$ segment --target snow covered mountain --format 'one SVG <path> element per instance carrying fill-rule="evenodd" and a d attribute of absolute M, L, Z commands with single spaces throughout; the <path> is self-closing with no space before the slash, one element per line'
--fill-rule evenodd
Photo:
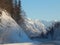
<path fill-rule="evenodd" d="M 22 23 L 18 25 L 14 19 L 12 18 L 11 17 L 9 13 L 6 13 L 8 12 L 4 10 L 0 10 L 0 43 L 16 43 L 25 42 L 29 42 L 33 39 L 39 38 L 40 42 L 41 40 L 40 41 L 41 37 L 44 41 L 45 38 L 50 39 L 51 36 L 54 40 L 59 40 L 60 42 L 60 21 L 59 23 L 55 23 L 59 21 L 54 21 L 50 22 L 37 20 L 38 19 L 34 20 L 26 18 L 25 17 L 25 21 Z M 54 24 L 54 28 L 53 26 Z M 31 38 L 31 39 L 30 40 L 30 38 Z"/>
<path fill-rule="evenodd" d="M 39 38 L 43 32 L 44 36 L 47 32 L 44 24 L 38 20 L 26 19 L 28 18 L 26 18 L 24 23 L 23 23 L 19 25 L 23 28 L 24 32 L 26 32 L 27 35 L 32 38 L 34 37 L 34 38 L 38 37 Z"/>
<path fill-rule="evenodd" d="M 52 22 L 51 21 L 47 21 L 43 20 L 41 21 L 45 26 L 46 28 L 52 25 Z"/>
<path fill-rule="evenodd" d="M 19 25 L 11 18 L 9 13 L 6 13 L 8 12 L 4 10 L 4 11 L 0 9 L 0 43 L 13 43 L 26 42 L 27 40 L 27 42 L 31 40 L 28 38 L 28 37 Z"/>
<path fill-rule="evenodd" d="M 19 25 L 23 28 L 24 31 L 28 35 L 29 38 L 40 38 L 41 39 L 41 37 L 44 37 L 48 39 L 55 38 L 54 41 L 55 39 L 58 39 L 56 36 L 56 34 L 59 35 L 58 37 L 60 36 L 59 34 L 60 34 L 59 31 L 56 31 L 60 29 L 60 27 L 58 28 L 52 26 L 55 24 L 55 22 L 58 22 L 58 21 L 50 21 L 49 23 L 48 21 L 32 20 L 32 19 L 30 19 L 29 18 L 27 19 L 26 17 L 25 22 Z M 56 32 L 58 32 L 56 33 Z M 57 30 L 56 29 L 57 29 Z M 57 33 L 58 33 L 58 34 Z M 56 38 L 55 37 L 56 37 Z M 59 39 L 60 39 L 60 38 Z"/>

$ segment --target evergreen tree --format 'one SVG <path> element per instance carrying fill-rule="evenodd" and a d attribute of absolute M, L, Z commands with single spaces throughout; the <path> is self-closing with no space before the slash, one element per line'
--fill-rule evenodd
<path fill-rule="evenodd" d="M 4 9 L 5 10 L 10 13 L 11 17 L 18 23 L 19 21 L 19 23 L 23 21 L 23 18 L 21 14 L 21 0 L 14 0 L 15 4 L 13 4 L 13 0 L 0 0 L 0 8 Z M 14 5 L 16 6 L 13 6 Z"/>
<path fill-rule="evenodd" d="M 18 3 L 17 0 L 15 0 L 15 3 L 14 12 L 13 16 L 14 14 L 13 18 L 14 18 L 16 22 L 22 22 L 23 19 L 21 13 L 21 2 L 22 1 L 18 0 Z"/>

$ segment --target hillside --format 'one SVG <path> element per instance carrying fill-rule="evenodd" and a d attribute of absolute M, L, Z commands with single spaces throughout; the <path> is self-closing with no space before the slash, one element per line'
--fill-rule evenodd
<path fill-rule="evenodd" d="M 28 41 L 26 42 L 30 41 L 30 40 L 27 35 L 26 35 L 22 29 L 10 16 L 11 15 L 6 12 L 7 11 L 0 10 L 1 14 L 0 15 L 0 43 L 17 43 L 24 42 Z"/>

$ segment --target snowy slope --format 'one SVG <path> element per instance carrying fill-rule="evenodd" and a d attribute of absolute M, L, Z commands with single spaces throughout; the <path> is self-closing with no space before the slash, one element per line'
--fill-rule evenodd
<path fill-rule="evenodd" d="M 49 21 L 41 20 L 41 21 L 45 26 L 45 28 L 47 28 L 53 25 L 51 24 L 55 21 L 51 22 L 53 21 Z"/>
<path fill-rule="evenodd" d="M 49 27 L 53 28 L 53 32 L 52 33 L 54 41 L 55 40 L 59 40 L 60 42 L 60 21 L 56 20 L 52 20 L 54 21 L 43 21 L 41 22 L 45 25 L 46 29 L 48 29 L 50 32 L 51 30 Z M 54 26 L 56 22 L 57 24 L 59 21 L 59 25 L 58 23 L 57 27 Z M 51 37 L 51 32 L 50 35 Z M 49 38 L 49 35 L 48 36 Z"/>
<path fill-rule="evenodd" d="M 41 20 L 35 19 L 35 20 L 32 20 L 33 19 L 27 18 L 25 19 L 25 22 L 19 25 L 24 29 L 24 31 L 29 36 L 29 38 L 31 37 L 31 38 L 40 38 L 41 39 L 40 37 L 42 36 L 42 32 L 44 36 L 49 40 L 51 40 L 52 38 L 55 38 L 54 40 L 60 39 L 60 35 L 59 34 L 60 34 L 60 31 L 59 30 L 60 30 L 60 27 L 59 28 L 54 28 L 52 33 L 52 30 L 49 28 L 50 27 L 52 28 L 55 22 L 58 22 L 58 21 L 40 21 Z M 53 33 L 54 32 L 54 34 Z M 57 37 L 56 36 L 57 36 Z M 56 38 L 55 37 L 56 37 Z"/>
<path fill-rule="evenodd" d="M 40 21 L 36 20 L 28 19 L 26 18 L 24 23 L 20 24 L 20 26 L 25 30 L 23 31 L 27 33 L 26 34 L 30 37 L 40 37 L 41 33 L 46 34 L 47 31 L 46 30 L 44 24 L 43 25 Z"/>
<path fill-rule="evenodd" d="M 0 43 L 15 43 L 20 42 L 24 42 L 28 41 L 26 42 L 30 41 L 30 40 L 27 35 L 26 35 L 22 29 L 21 27 L 20 29 L 20 27 L 10 16 L 7 12 L 7 11 L 0 10 L 1 13 L 2 11 L 2 14 L 0 14 Z"/>
<path fill-rule="evenodd" d="M 42 41 L 44 41 L 47 42 L 47 40 L 43 38 L 43 39 L 40 38 L 42 35 L 41 35 L 43 33 L 44 35 L 47 34 L 47 30 L 46 30 L 46 27 L 48 28 L 49 26 L 52 26 L 52 22 L 45 22 L 45 21 L 43 22 L 39 20 L 25 19 L 25 22 L 21 24 L 20 24 L 20 26 L 10 17 L 10 14 L 7 13 L 7 11 L 0 10 L 2 12 L 2 14 L 0 14 L 0 43 L 21 43 L 22 42 L 23 43 L 23 42 L 29 42 L 32 43 L 32 44 L 35 43 L 35 41 L 32 41 L 30 40 L 30 37 L 36 38 L 36 37 L 39 37 L 40 42 L 39 43 Z M 53 36 L 54 40 L 57 40 L 58 41 L 59 40 L 60 41 L 60 27 L 57 28 L 54 28 L 54 36 Z M 49 42 L 49 37 L 47 38 Z M 46 25 L 48 25 L 46 26 Z M 22 26 L 20 27 L 20 26 Z M 27 35 L 29 35 L 27 36 Z M 53 21 L 54 22 L 54 21 Z M 22 28 L 21 28 L 22 27 Z M 50 35 L 49 35 L 50 36 Z M 37 41 L 36 41 L 37 42 Z"/>
<path fill-rule="evenodd" d="M 0 10 L 2 12 L 2 14 L 0 14 L 0 43 L 20 43 L 20 42 L 30 42 L 30 41 L 33 42 L 29 39 L 31 36 L 32 38 L 36 38 L 39 37 L 40 41 L 42 41 L 42 39 L 40 38 L 42 35 L 41 35 L 43 33 L 45 35 L 47 34 L 46 26 L 48 28 L 50 26 L 52 27 L 52 22 L 45 22 L 45 21 L 40 21 L 40 20 L 32 20 L 32 19 L 28 19 L 26 17 L 25 22 L 21 24 L 20 24 L 20 26 L 10 17 L 10 14 L 7 13 L 7 11 Z M 53 36 L 54 40 L 60 40 L 60 27 L 59 28 L 54 28 L 54 36 Z M 54 22 L 54 21 L 53 21 Z M 56 21 L 55 21 L 56 22 Z M 50 36 L 50 35 L 49 35 Z M 44 39 L 43 40 L 44 40 Z"/>

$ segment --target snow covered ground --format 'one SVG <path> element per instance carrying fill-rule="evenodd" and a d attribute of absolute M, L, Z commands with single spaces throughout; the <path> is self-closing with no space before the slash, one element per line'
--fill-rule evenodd
<path fill-rule="evenodd" d="M 7 44 L 0 44 L 1 45 L 60 45 L 60 42 L 58 41 L 53 41 L 55 42 L 51 42 L 39 43 L 31 43 L 33 42 L 27 43 L 19 43 Z"/>
<path fill-rule="evenodd" d="M 37 44 L 29 43 L 16 43 L 12 44 L 0 44 L 3 45 L 35 45 Z"/>

